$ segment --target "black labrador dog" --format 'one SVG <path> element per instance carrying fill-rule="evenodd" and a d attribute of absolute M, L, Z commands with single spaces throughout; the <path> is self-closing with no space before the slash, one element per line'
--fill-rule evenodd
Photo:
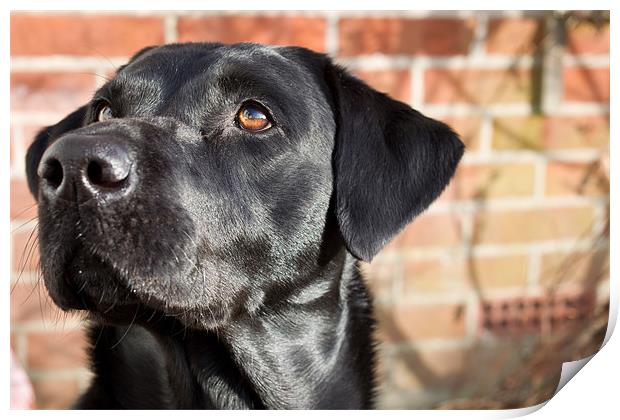
<path fill-rule="evenodd" d="M 43 277 L 53 301 L 64 310 L 87 310 L 94 378 L 88 390 L 78 399 L 75 408 L 371 408 L 375 391 L 372 304 L 356 263 L 370 260 L 388 241 L 441 193 L 453 174 L 465 148 L 452 129 L 371 88 L 331 62 L 327 56 L 297 47 L 277 47 L 248 44 L 189 43 L 147 48 L 137 53 L 90 101 L 58 123 L 41 131 L 27 152 L 27 174 L 30 189 L 38 201 L 40 254 Z"/>

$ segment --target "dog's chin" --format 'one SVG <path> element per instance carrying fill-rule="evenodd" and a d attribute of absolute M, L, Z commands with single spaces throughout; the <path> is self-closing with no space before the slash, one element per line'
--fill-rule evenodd
<path fill-rule="evenodd" d="M 108 317 L 116 322 L 121 322 L 135 312 L 140 303 L 139 299 L 129 288 L 127 279 L 116 269 L 96 256 L 82 251 L 78 251 L 67 257 L 63 265 L 59 261 L 43 264 L 43 267 L 49 267 L 53 269 L 43 269 L 43 274 L 50 296 L 57 306 L 66 311 L 87 311 L 102 318 Z"/>
<path fill-rule="evenodd" d="M 219 308 L 202 308 L 194 302 L 190 303 L 190 299 L 184 296 L 188 291 L 180 287 L 171 287 L 171 283 L 183 283 L 171 281 L 171 276 L 153 277 L 151 273 L 143 276 L 136 270 L 127 270 L 114 263 L 81 249 L 67 256 L 63 265 L 57 259 L 52 264 L 49 260 L 42 267 L 53 267 L 43 271 L 44 279 L 51 298 L 63 311 L 84 311 L 92 319 L 105 323 L 122 325 L 136 322 L 143 323 L 156 323 L 163 318 L 174 318 L 189 328 L 204 329 L 216 328 L 231 316 L 228 312 Z"/>

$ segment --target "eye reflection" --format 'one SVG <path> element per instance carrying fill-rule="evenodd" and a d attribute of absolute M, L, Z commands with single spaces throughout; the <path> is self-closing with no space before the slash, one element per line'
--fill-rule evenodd
<path fill-rule="evenodd" d="M 251 102 L 243 105 L 237 114 L 236 119 L 240 127 L 245 130 L 253 132 L 263 131 L 271 127 L 272 124 L 267 111 L 261 105 Z"/>
<path fill-rule="evenodd" d="M 96 121 L 99 122 L 105 121 L 114 118 L 113 114 L 112 109 L 109 105 L 103 105 L 99 110 L 97 114 Z"/>

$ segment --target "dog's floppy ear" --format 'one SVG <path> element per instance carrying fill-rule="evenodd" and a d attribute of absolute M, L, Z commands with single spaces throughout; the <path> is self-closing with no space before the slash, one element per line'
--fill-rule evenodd
<path fill-rule="evenodd" d="M 34 140 L 27 150 L 26 159 L 26 173 L 29 188 L 35 199 L 38 199 L 38 182 L 37 169 L 42 156 L 49 145 L 57 138 L 67 132 L 81 127 L 84 123 L 88 107 L 86 104 L 73 112 L 56 124 L 42 129 L 36 136 Z"/>
<path fill-rule="evenodd" d="M 333 98 L 337 124 L 336 144 L 334 159 L 336 216 L 347 248 L 357 258 L 368 261 L 396 234 L 438 196 L 449 182 L 464 151 L 464 146 L 458 137 L 447 125 L 426 117 L 409 106 L 371 88 L 338 66 L 330 65 L 327 71 L 327 82 Z"/>

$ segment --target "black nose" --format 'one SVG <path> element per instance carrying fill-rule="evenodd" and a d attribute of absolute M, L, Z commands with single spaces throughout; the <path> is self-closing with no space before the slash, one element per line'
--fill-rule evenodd
<path fill-rule="evenodd" d="M 125 195 L 132 185 L 132 162 L 127 147 L 118 139 L 103 138 L 99 136 L 88 136 L 68 135 L 57 140 L 43 155 L 37 171 L 42 183 L 42 193 L 50 199 L 61 198 L 68 200 L 76 200 L 82 202 L 94 197 L 105 199 L 119 198 Z"/>

